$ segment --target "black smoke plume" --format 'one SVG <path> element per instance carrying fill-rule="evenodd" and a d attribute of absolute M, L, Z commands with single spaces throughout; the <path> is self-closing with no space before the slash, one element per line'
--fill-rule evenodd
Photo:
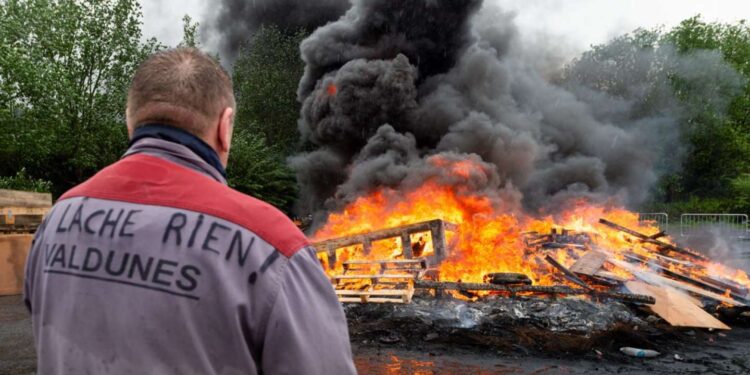
<path fill-rule="evenodd" d="M 300 45 L 306 68 L 298 93 L 303 105 L 299 126 L 304 139 L 318 148 L 290 159 L 301 186 L 300 210 L 305 213 L 322 213 L 337 209 L 376 188 L 389 187 L 406 191 L 431 178 L 501 201 L 503 207 L 517 205 L 531 211 L 553 211 L 573 198 L 585 198 L 595 202 L 615 201 L 630 206 L 643 202 L 660 173 L 678 166 L 683 148 L 679 146 L 679 124 L 688 108 L 673 96 L 668 70 L 689 78 L 701 74 L 711 79 L 690 81 L 705 86 L 705 93 L 715 92 L 718 86 L 730 91 L 739 89 L 740 77 L 715 52 L 681 55 L 670 49 L 634 49 L 626 67 L 585 55 L 553 80 L 540 67 L 538 60 L 548 46 L 523 43 L 510 15 L 481 5 L 480 0 L 408 0 L 354 0 L 352 8 L 339 20 L 318 29 Z M 434 161 L 438 160 L 471 161 L 479 168 L 461 182 Z M 633 45 L 616 41 L 607 46 L 614 53 Z M 662 162 L 666 157 L 678 162 Z M 708 103 L 720 107 L 726 103 Z"/>
<path fill-rule="evenodd" d="M 230 65 L 235 59 L 240 46 L 250 38 L 261 25 L 274 25 L 285 31 L 294 32 L 302 28 L 311 31 L 329 22 L 338 19 L 350 6 L 349 0 L 318 0 L 314 1 L 300 0 L 223 0 L 212 3 L 208 8 L 203 35 L 208 39 L 203 42 L 218 49 L 222 61 Z"/>

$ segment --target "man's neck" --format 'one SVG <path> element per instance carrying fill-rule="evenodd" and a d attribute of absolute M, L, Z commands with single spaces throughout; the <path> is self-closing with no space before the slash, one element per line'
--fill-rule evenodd
<path fill-rule="evenodd" d="M 150 123 L 139 127 L 134 130 L 130 143 L 130 147 L 139 140 L 146 138 L 154 138 L 176 143 L 187 147 L 203 160 L 218 171 L 226 179 L 226 171 L 216 151 L 202 139 L 182 129 L 169 125 L 158 123 Z"/>

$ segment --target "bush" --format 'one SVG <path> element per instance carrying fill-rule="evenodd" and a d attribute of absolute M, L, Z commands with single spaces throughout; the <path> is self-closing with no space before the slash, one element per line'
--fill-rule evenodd
<path fill-rule="evenodd" d="M 41 179 L 34 179 L 28 175 L 24 167 L 13 176 L 0 177 L 0 189 L 18 190 L 45 193 L 50 192 L 52 188 L 52 182 Z"/>

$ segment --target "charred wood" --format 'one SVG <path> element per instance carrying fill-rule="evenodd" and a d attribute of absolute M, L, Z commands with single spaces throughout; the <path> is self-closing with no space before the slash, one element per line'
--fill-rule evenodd
<path fill-rule="evenodd" d="M 600 292 L 583 289 L 578 289 L 560 285 L 550 286 L 538 286 L 534 285 L 522 286 L 509 286 L 480 283 L 442 282 L 418 280 L 414 282 L 414 289 L 454 290 L 459 291 L 490 291 L 507 293 L 512 295 L 524 293 L 555 295 L 589 295 L 596 298 L 607 299 L 614 299 L 632 303 L 651 304 L 655 303 L 654 298 L 649 296 L 635 294 L 606 292 Z"/>
<path fill-rule="evenodd" d="M 569 270 L 561 264 L 548 255 L 546 255 L 545 260 L 560 271 L 562 272 L 566 279 L 580 286 L 585 289 L 590 289 L 590 286 Z"/>
<path fill-rule="evenodd" d="M 491 273 L 484 276 L 485 283 L 493 284 L 498 285 L 519 285 L 517 284 L 531 285 L 532 281 L 527 275 L 519 273 Z"/>
<path fill-rule="evenodd" d="M 604 219 L 600 219 L 599 222 L 600 223 L 614 229 L 630 235 L 639 239 L 645 243 L 651 244 L 664 251 L 672 251 L 695 259 L 708 260 L 705 256 L 694 251 L 663 242 L 646 235 L 630 229 Z"/>

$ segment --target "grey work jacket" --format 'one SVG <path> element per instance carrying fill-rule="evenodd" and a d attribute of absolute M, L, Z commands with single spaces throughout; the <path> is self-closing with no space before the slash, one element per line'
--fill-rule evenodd
<path fill-rule="evenodd" d="M 62 196 L 38 230 L 26 265 L 25 300 L 31 312 L 40 374 L 355 374 L 345 317 L 331 285 L 303 234 L 281 213 L 269 205 L 228 188 L 220 174 L 184 145 L 156 139 L 141 139 L 129 151 L 124 158 Z"/>

